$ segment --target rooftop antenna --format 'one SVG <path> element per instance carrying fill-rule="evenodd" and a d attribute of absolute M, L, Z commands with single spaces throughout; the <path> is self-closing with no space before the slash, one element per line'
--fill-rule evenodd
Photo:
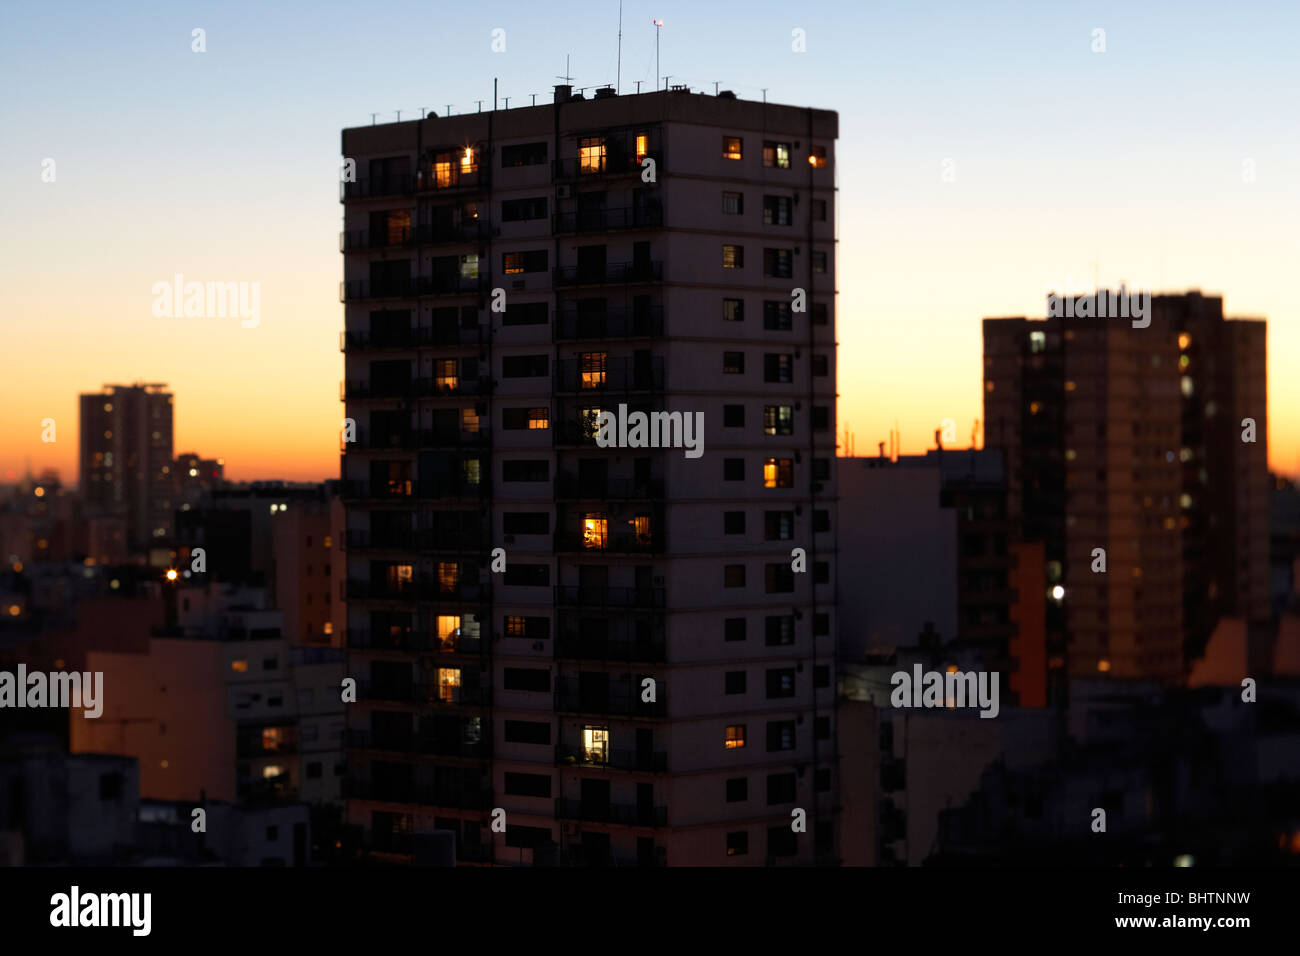
<path fill-rule="evenodd" d="M 451 115 L 451 108 L 452 104 L 447 104 L 446 109 L 445 116 L 450 117 Z"/>
<path fill-rule="evenodd" d="M 618 53 L 616 79 L 616 96 L 621 92 L 621 32 L 622 10 L 622 0 L 620 0 L 619 9 L 618 49 Z"/>
<path fill-rule="evenodd" d="M 763 97 L 763 103 L 766 104 L 766 95 L 768 88 L 764 88 L 762 89 Z"/>
<path fill-rule="evenodd" d="M 480 99 L 475 101 L 478 105 L 478 112 L 481 112 L 483 100 Z"/>
<path fill-rule="evenodd" d="M 664 90 L 668 90 L 668 81 L 671 77 L 671 75 L 666 75 L 663 78 L 665 82 Z"/>
<path fill-rule="evenodd" d="M 659 76 L 660 61 L 659 58 L 660 36 L 660 31 L 663 25 L 663 21 L 658 19 L 654 19 L 653 22 L 656 27 L 656 76 Z"/>
<path fill-rule="evenodd" d="M 719 85 L 720 85 L 720 81 L 715 81 L 715 97 L 718 93 Z"/>
<path fill-rule="evenodd" d="M 570 55 L 566 54 L 566 75 L 556 77 L 564 80 L 567 84 L 571 84 L 573 77 L 569 73 L 570 68 L 569 63 L 570 59 Z"/>
<path fill-rule="evenodd" d="M 401 120 L 401 110 L 395 110 L 397 119 L 398 122 L 402 121 Z"/>
<path fill-rule="evenodd" d="M 377 119 L 377 113 L 372 112 L 370 115 L 372 116 L 372 125 L 376 125 Z"/>

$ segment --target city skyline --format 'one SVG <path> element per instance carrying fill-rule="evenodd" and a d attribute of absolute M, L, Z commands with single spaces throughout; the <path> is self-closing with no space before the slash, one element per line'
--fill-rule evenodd
<path fill-rule="evenodd" d="M 943 419 L 951 419 L 963 445 L 980 413 L 982 318 L 1045 315 L 1045 292 L 1119 286 L 1223 296 L 1226 315 L 1268 320 L 1270 468 L 1293 476 L 1300 467 L 1300 385 L 1291 370 L 1300 351 L 1300 292 L 1286 280 L 1298 241 L 1283 228 L 1300 213 L 1295 130 L 1277 127 L 1259 90 L 1293 88 L 1283 28 L 1260 37 L 1245 12 L 1215 11 L 1213 31 L 1167 3 L 1137 12 L 1106 4 L 1044 12 L 1019 4 L 991 13 L 942 4 L 918 10 L 854 11 L 806 5 L 796 13 L 762 3 L 744 18 L 673 3 L 625 4 L 621 87 L 630 93 L 653 57 L 652 15 L 664 20 L 661 69 L 695 90 L 734 89 L 739 96 L 837 110 L 842 118 L 839 187 L 840 408 L 835 435 L 850 427 L 859 453 L 870 454 L 898 420 L 903 454 L 924 451 Z M 68 485 L 76 471 L 76 396 L 106 381 L 166 381 L 176 395 L 176 446 L 225 458 L 231 481 L 337 477 L 342 311 L 337 295 L 337 129 L 365 125 L 372 110 L 473 112 L 496 78 L 513 111 L 533 91 L 543 105 L 569 51 L 575 87 L 615 81 L 616 6 L 598 12 L 582 39 L 556 33 L 540 10 L 504 5 L 413 16 L 411 36 L 385 37 L 385 72 L 362 81 L 297 69 L 302 60 L 383 30 L 313 6 L 312 41 L 286 56 L 308 7 L 185 15 L 81 9 L 69 38 L 30 12 L 6 10 L 0 51 L 35 82 L 7 111 L 17 139 L 0 166 L 11 187 L 11 215 L 28 226 L 5 235 L 0 268 L 11 360 L 1 418 L 0 482 L 55 467 Z M 157 318 L 153 287 L 179 273 L 194 281 L 260 283 L 262 320 Z M 445 52 L 439 77 L 428 78 L 420 37 L 448 32 L 483 39 Z M 79 77 L 112 77 L 81 89 L 55 78 L 74 56 Z M 1025 84 L 1037 52 L 1059 64 Z M 149 83 L 157 67 L 177 78 L 165 91 Z M 54 446 L 40 441 L 46 417 L 59 424 Z M 205 29 L 206 52 L 190 50 L 194 28 Z M 83 159 L 86 141 L 104 144 L 93 164 Z M 504 54 L 490 50 L 497 27 L 506 29 Z M 792 50 L 794 30 L 806 32 L 806 54 Z M 1095 29 L 1105 30 L 1105 52 L 1093 52 Z M 42 181 L 45 159 L 55 160 L 55 181 Z M 1295 12 L 1259 3 L 1283 22 Z M 868 64 L 850 76 L 837 63 Z"/>

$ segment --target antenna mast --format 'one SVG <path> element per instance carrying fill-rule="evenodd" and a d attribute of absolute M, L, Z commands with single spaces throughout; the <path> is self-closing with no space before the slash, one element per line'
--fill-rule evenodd
<path fill-rule="evenodd" d="M 618 49 L 618 54 L 616 80 L 616 96 L 621 92 L 621 32 L 622 10 L 622 0 L 620 0 L 619 9 Z"/>

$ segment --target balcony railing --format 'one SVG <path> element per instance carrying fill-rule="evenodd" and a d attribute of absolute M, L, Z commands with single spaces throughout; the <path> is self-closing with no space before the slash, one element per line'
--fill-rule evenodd
<path fill-rule="evenodd" d="M 665 604 L 665 592 L 663 588 L 627 588 L 559 585 L 555 587 L 555 600 L 558 605 L 573 607 L 644 608 L 663 608 Z"/>
<path fill-rule="evenodd" d="M 622 770 L 637 772 L 665 772 L 668 766 L 667 751 L 640 751 L 635 749 L 594 751 L 583 748 L 560 745 L 556 747 L 556 766 Z"/>
<path fill-rule="evenodd" d="M 377 634 L 366 628 L 350 628 L 347 632 L 347 645 L 349 649 L 370 650 L 433 651 L 449 654 L 478 655 L 488 647 L 483 637 L 455 636 L 441 639 L 427 632 L 406 632 L 398 634 Z"/>
<path fill-rule="evenodd" d="M 450 687 L 431 682 L 417 681 L 407 683 L 360 681 L 358 689 L 360 699 L 390 702 L 416 703 L 430 705 L 471 706 L 491 706 L 491 687 Z"/>
<path fill-rule="evenodd" d="M 598 804 L 579 800 L 556 798 L 555 814 L 556 818 L 642 827 L 666 827 L 667 808 L 662 806 L 645 806 L 621 804 Z"/>
<path fill-rule="evenodd" d="M 642 207 L 629 206 L 559 212 L 552 217 L 554 232 L 558 234 L 593 232 L 603 232 L 622 229 L 645 229 L 662 227 L 664 221 L 663 210 L 660 206 Z"/>
<path fill-rule="evenodd" d="M 658 149 L 639 155 L 632 151 L 624 151 L 610 144 L 604 156 L 584 158 L 580 157 L 572 157 L 553 160 L 553 172 L 556 179 L 563 180 L 572 180 L 589 176 L 599 176 L 640 175 L 643 159 L 648 157 L 654 159 L 657 167 L 662 167 L 662 153 Z"/>
<path fill-rule="evenodd" d="M 473 276 L 464 276 L 457 274 L 430 276 L 421 276 L 372 281 L 368 279 L 346 280 L 340 283 L 340 301 L 346 302 L 390 298 L 411 298 L 425 296 L 479 293 L 488 290 L 491 284 L 489 276 L 483 273 Z"/>
<path fill-rule="evenodd" d="M 604 392 L 651 392 L 663 390 L 665 381 L 664 360 L 662 356 L 651 356 L 649 362 L 628 358 L 607 359 L 603 370 L 583 369 L 580 359 L 561 359 L 555 363 L 554 381 L 556 393 L 598 394 Z"/>
<path fill-rule="evenodd" d="M 349 448 L 357 448 L 365 450 L 414 450 L 424 448 L 477 446 L 490 444 L 490 430 L 486 428 L 471 432 L 460 429 L 431 429 L 396 432 L 375 432 L 366 428 L 357 429 L 356 441 L 348 443 Z"/>
<path fill-rule="evenodd" d="M 430 530 L 394 529 L 380 532 L 363 529 L 348 529 L 345 539 L 345 551 L 382 550 L 467 553 L 477 556 L 482 549 L 484 537 L 476 532 L 464 532 L 457 534 L 440 533 Z"/>
<path fill-rule="evenodd" d="M 614 532 L 596 536 L 577 531 L 560 531 L 555 533 L 553 543 L 555 552 L 571 553 L 575 552 L 584 553 L 651 554 L 662 553 L 664 549 L 664 541 L 661 535 L 653 534 L 639 534 L 632 532 Z"/>
<path fill-rule="evenodd" d="M 557 636 L 556 653 L 557 658 L 568 659 L 631 662 L 662 662 L 666 660 L 666 645 L 664 639 L 619 640 L 603 636 L 584 636 L 574 633 L 561 633 Z"/>
<path fill-rule="evenodd" d="M 415 178 L 409 174 L 396 174 L 383 177 L 369 177 L 359 178 L 354 182 L 342 182 L 343 199 L 375 198 L 393 196 L 409 196 L 414 192 Z"/>
<path fill-rule="evenodd" d="M 663 306 L 654 306 L 649 309 L 640 311 L 633 309 L 613 309 L 602 312 L 579 312 L 570 308 L 553 314 L 556 341 L 565 341 L 595 339 L 622 339 L 644 337 L 659 337 L 663 335 Z"/>
<path fill-rule="evenodd" d="M 428 164 L 416 174 L 415 191 L 420 192 L 486 189 L 491 183 L 490 169 L 484 163 L 468 170 L 461 166 L 459 155 L 453 155 L 449 171 L 440 176 L 432 164 Z"/>
<path fill-rule="evenodd" d="M 579 679 L 562 677 L 556 679 L 555 692 L 555 709 L 562 712 L 635 717 L 640 719 L 663 717 L 666 713 L 666 688 L 663 680 L 656 683 L 656 701 L 642 702 L 640 682 L 611 682 L 604 684 L 581 683 Z"/>
<path fill-rule="evenodd" d="M 446 346 L 477 346 L 487 341 L 490 329 L 478 325 L 470 327 L 447 326 L 399 329 L 379 332 L 367 330 L 347 331 L 340 333 L 340 349 L 345 352 L 359 350 L 405 349 Z"/>
<path fill-rule="evenodd" d="M 553 285 L 558 286 L 573 286 L 640 283 L 661 281 L 663 276 L 662 260 L 651 261 L 614 263 L 597 266 L 558 266 L 553 269 Z"/>
<path fill-rule="evenodd" d="M 659 499 L 664 497 L 664 483 L 659 479 L 641 481 L 625 478 L 581 478 L 572 472 L 560 471 L 555 476 L 555 493 L 558 498 L 586 500 L 638 500 Z"/>
<path fill-rule="evenodd" d="M 355 252 L 391 248 L 402 248 L 427 244 L 476 242 L 489 236 L 492 230 L 485 220 L 475 220 L 457 224 L 445 223 L 413 225 L 400 230 L 387 230 L 379 232 L 368 230 L 349 230 L 340 233 L 340 252 Z"/>
<path fill-rule="evenodd" d="M 344 780 L 343 794 L 346 799 L 370 800 L 469 810 L 489 809 L 494 805 L 493 794 L 490 790 L 477 793 L 465 793 L 421 784 L 381 784 L 370 779 L 349 777 Z"/>
<path fill-rule="evenodd" d="M 347 595 L 350 600 L 387 600 L 407 602 L 413 601 L 439 603 L 459 603 L 470 604 L 491 602 L 491 584 L 475 584 L 465 583 L 448 588 L 432 581 L 413 581 L 397 583 L 385 581 L 371 581 L 349 578 L 347 582 Z"/>
<path fill-rule="evenodd" d="M 485 726 L 483 738 L 471 742 L 459 737 L 437 737 L 414 734 L 403 735 L 395 734 L 376 735 L 370 730 L 353 729 L 348 730 L 345 737 L 347 747 L 351 749 L 395 752 L 400 753 L 485 758 L 491 756 L 492 750 L 489 730 Z"/>
<path fill-rule="evenodd" d="M 470 483 L 460 478 L 447 477 L 439 479 L 423 479 L 417 481 L 371 483 L 366 481 L 346 480 L 340 482 L 340 493 L 345 500 L 358 501 L 401 501 L 481 498 L 487 496 L 487 483 Z"/>
<path fill-rule="evenodd" d="M 369 381 L 353 379 L 344 383 L 344 400 L 356 400 L 382 398 L 413 398 L 452 395 L 477 395 L 489 393 L 492 389 L 492 380 L 487 377 L 448 376 L 439 378 L 394 379 L 385 381 Z"/>

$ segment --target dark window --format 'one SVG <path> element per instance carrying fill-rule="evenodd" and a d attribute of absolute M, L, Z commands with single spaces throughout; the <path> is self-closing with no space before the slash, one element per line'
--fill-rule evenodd
<path fill-rule="evenodd" d="M 722 195 L 722 210 L 724 214 L 737 215 L 743 214 L 743 193 L 739 192 L 724 191 Z"/>
<path fill-rule="evenodd" d="M 514 720 L 504 720 L 504 739 L 508 742 L 549 745 L 551 738 L 551 725 L 545 722 Z"/>
<path fill-rule="evenodd" d="M 545 219 L 547 215 L 547 197 L 534 197 L 522 199 L 504 200 L 501 206 L 501 218 L 503 222 L 524 221 L 528 220 Z"/>
<path fill-rule="evenodd" d="M 545 535 L 549 533 L 550 514 L 545 512 L 504 512 L 503 517 L 503 533 L 508 535 L 521 534 Z"/>
<path fill-rule="evenodd" d="M 119 773 L 106 773 L 99 776 L 99 801 L 121 801 L 124 787 L 124 776 Z"/>
<path fill-rule="evenodd" d="M 793 668 L 769 669 L 766 674 L 766 696 L 770 699 L 791 697 L 795 696 L 795 672 Z"/>
<path fill-rule="evenodd" d="M 552 780 L 549 775 L 533 774 L 513 772 L 505 772 L 504 776 L 505 790 L 506 795 L 514 795 L 549 798 L 552 791 Z"/>
<path fill-rule="evenodd" d="M 744 405 L 728 404 L 723 406 L 723 427 L 731 428 L 744 426 Z"/>
<path fill-rule="evenodd" d="M 765 511 L 764 516 L 764 540 L 791 540 L 793 536 L 794 515 L 793 511 Z"/>
<path fill-rule="evenodd" d="M 813 356 L 812 365 L 813 375 L 818 377 L 827 376 L 829 373 L 829 367 L 828 356 L 823 354 L 817 354 Z"/>
<path fill-rule="evenodd" d="M 764 300 L 764 326 L 765 330 L 788 331 L 792 329 L 792 312 L 791 303 L 778 300 Z"/>
<path fill-rule="evenodd" d="M 723 479 L 726 481 L 744 481 L 744 459 L 740 458 L 727 458 L 723 460 Z"/>
<path fill-rule="evenodd" d="M 776 196 L 764 195 L 763 200 L 763 223 L 770 225 L 790 225 L 792 204 L 790 196 Z"/>
<path fill-rule="evenodd" d="M 822 636 L 829 635 L 830 631 L 830 615 L 826 613 L 816 613 L 813 617 L 813 632 L 815 636 Z"/>
<path fill-rule="evenodd" d="M 723 316 L 725 321 L 743 321 L 744 317 L 744 300 L 736 298 L 723 298 Z"/>
<path fill-rule="evenodd" d="M 812 427 L 814 431 L 824 431 L 829 429 L 829 406 L 824 406 L 814 405 L 812 412 Z"/>
<path fill-rule="evenodd" d="M 766 735 L 766 748 L 768 752 L 776 752 L 795 749 L 795 743 L 796 725 L 794 721 L 768 721 Z"/>
<path fill-rule="evenodd" d="M 814 668 L 814 686 L 817 688 L 825 688 L 830 686 L 830 670 L 829 665 L 816 665 Z"/>
<path fill-rule="evenodd" d="M 544 164 L 547 160 L 547 143 L 543 141 L 532 143 L 503 146 L 501 154 L 503 168 Z"/>
<path fill-rule="evenodd" d="M 789 563 L 768 563 L 765 567 L 765 592 L 770 594 L 775 593 L 790 593 L 794 591 L 794 577 L 795 573 Z"/>
<path fill-rule="evenodd" d="M 747 831 L 733 831 L 726 834 L 726 852 L 727 856 L 747 855 L 748 851 L 749 843 Z"/>
<path fill-rule="evenodd" d="M 812 252 L 812 265 L 814 274 L 826 274 L 828 267 L 828 257 L 826 251 L 815 251 Z"/>
<path fill-rule="evenodd" d="M 794 619 L 792 615 L 778 615 L 765 617 L 765 642 L 767 646 L 774 646 L 794 644 Z"/>
<path fill-rule="evenodd" d="M 793 803 L 796 798 L 796 774 L 792 772 L 769 774 L 767 778 L 767 801 L 768 805 L 787 803 Z M 789 827 L 784 828 L 789 832 Z"/>
<path fill-rule="evenodd" d="M 764 381 L 770 383 L 788 383 L 792 381 L 793 358 L 790 354 L 780 353 L 764 353 Z"/>
<path fill-rule="evenodd" d="M 504 617 L 503 628 L 505 636 L 535 640 L 542 640 L 549 639 L 550 633 L 550 619 L 542 616 L 526 616 L 508 615 Z"/>
<path fill-rule="evenodd" d="M 814 781 L 814 785 L 816 792 L 828 792 L 831 788 L 831 768 L 818 768 L 815 772 Z"/>
<path fill-rule="evenodd" d="M 546 459 L 538 460 L 506 460 L 502 462 L 502 481 L 507 482 L 543 482 L 548 480 L 549 464 Z"/>
<path fill-rule="evenodd" d="M 503 576 L 505 585 L 518 586 L 543 587 L 549 586 L 549 566 L 545 564 L 523 564 L 510 561 Z"/>
<path fill-rule="evenodd" d="M 748 777 L 741 777 L 739 778 L 730 778 L 726 780 L 726 802 L 743 802 L 748 800 Z"/>
<path fill-rule="evenodd" d="M 549 409 L 544 407 L 529 407 L 527 408 L 503 408 L 502 413 L 502 425 L 505 430 L 537 430 L 549 427 Z"/>
<path fill-rule="evenodd" d="M 730 671 L 725 673 L 724 678 L 724 693 L 729 695 L 736 694 L 742 694 L 746 692 L 746 671 Z"/>
<path fill-rule="evenodd" d="M 829 320 L 829 312 L 827 303 L 813 303 L 811 312 L 812 316 L 812 323 L 815 325 L 827 325 Z"/>
<path fill-rule="evenodd" d="M 829 562 L 823 561 L 816 561 L 813 566 L 814 578 L 814 583 L 819 584 L 828 584 L 830 579 Z"/>
<path fill-rule="evenodd" d="M 743 374 L 744 370 L 744 353 L 741 351 L 724 351 L 723 356 L 723 372 L 733 374 Z"/>
<path fill-rule="evenodd" d="M 545 669 L 517 668 L 505 667 L 503 673 L 503 686 L 505 690 L 537 692 L 550 692 L 550 671 Z"/>
<path fill-rule="evenodd" d="M 728 535 L 745 533 L 745 511 L 729 511 L 724 513 L 724 534 Z"/>
<path fill-rule="evenodd" d="M 775 857 L 784 857 L 795 856 L 797 852 L 796 834 L 786 825 L 768 828 L 768 855 Z M 794 802 L 792 798 L 786 802 Z"/>
<path fill-rule="evenodd" d="M 306 766 L 306 777 L 309 779 L 320 779 L 322 776 L 322 765 L 320 761 L 309 762 Z"/>
<path fill-rule="evenodd" d="M 507 299 L 505 311 L 501 313 L 503 326 L 541 325 L 548 323 L 548 307 L 546 302 L 535 302 L 510 304 Z"/>
<path fill-rule="evenodd" d="M 506 356 L 502 358 L 502 371 L 503 377 L 542 377 L 548 375 L 548 355 L 528 355 Z"/>
<path fill-rule="evenodd" d="M 767 277 L 773 277 L 788 278 L 792 276 L 792 259 L 793 253 L 791 249 L 775 248 L 763 248 L 763 274 Z"/>
<path fill-rule="evenodd" d="M 813 458 L 812 476 L 814 481 L 830 481 L 830 459 L 826 458 Z"/>
<path fill-rule="evenodd" d="M 830 718 L 827 716 L 817 716 L 814 722 L 814 736 L 816 740 L 824 740 L 829 739 L 831 735 Z"/>
<path fill-rule="evenodd" d="M 742 564 L 730 564 L 724 566 L 724 587 L 730 588 L 745 587 L 745 566 Z"/>
<path fill-rule="evenodd" d="M 825 222 L 827 217 L 827 202 L 823 199 L 812 199 L 812 216 L 814 221 Z"/>
<path fill-rule="evenodd" d="M 724 622 L 724 640 L 728 642 L 741 641 L 746 640 L 746 619 L 742 618 L 727 618 Z"/>

